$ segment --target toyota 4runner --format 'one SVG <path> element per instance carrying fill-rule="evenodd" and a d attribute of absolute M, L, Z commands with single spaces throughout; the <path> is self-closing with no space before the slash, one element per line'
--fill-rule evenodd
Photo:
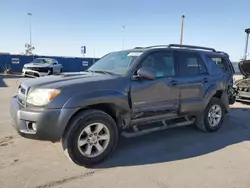
<path fill-rule="evenodd" d="M 63 148 L 74 163 L 79 165 L 88 166 L 96 164 L 107 158 L 114 151 L 120 132 L 127 136 L 142 132 L 150 132 L 156 129 L 160 130 L 168 128 L 193 124 L 203 131 L 210 132 L 215 132 L 222 126 L 223 120 L 229 109 L 229 104 L 234 102 L 234 95 L 232 88 L 234 70 L 227 54 L 210 48 L 195 46 L 171 44 L 147 47 L 139 47 L 129 50 L 109 53 L 84 72 L 76 73 L 66 73 L 59 75 L 25 80 L 20 84 L 17 95 L 12 98 L 10 110 L 12 122 L 15 128 L 20 135 L 27 138 L 52 141 L 57 141 L 61 140 Z"/>

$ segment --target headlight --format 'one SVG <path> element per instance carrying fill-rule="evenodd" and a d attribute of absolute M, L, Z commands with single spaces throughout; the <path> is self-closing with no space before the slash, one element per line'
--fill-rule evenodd
<path fill-rule="evenodd" d="M 60 94 L 61 91 L 57 89 L 36 89 L 32 91 L 28 94 L 27 101 L 27 103 L 34 104 L 32 105 L 38 106 L 42 106 L 47 104 L 53 100 L 56 96 Z"/>

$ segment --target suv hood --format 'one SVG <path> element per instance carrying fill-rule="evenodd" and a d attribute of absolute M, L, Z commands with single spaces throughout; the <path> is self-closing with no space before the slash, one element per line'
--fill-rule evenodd
<path fill-rule="evenodd" d="M 63 73 L 59 75 L 54 75 L 24 80 L 21 84 L 23 87 L 24 85 L 26 89 L 31 88 L 38 88 L 36 87 L 45 88 L 62 88 L 75 85 L 86 83 L 92 84 L 94 82 L 99 82 L 99 83 L 106 80 L 112 80 L 117 78 L 119 76 L 114 76 L 96 73 L 95 74 L 86 72 L 78 72 L 74 73 Z"/>
<path fill-rule="evenodd" d="M 28 63 L 24 65 L 24 68 L 35 67 L 50 67 L 51 64 L 49 64 L 43 63 L 45 64 L 39 63 Z"/>
<path fill-rule="evenodd" d="M 241 72 L 245 77 L 249 77 L 250 75 L 250 60 L 242 60 L 244 61 L 240 61 L 238 65 L 239 68 Z"/>

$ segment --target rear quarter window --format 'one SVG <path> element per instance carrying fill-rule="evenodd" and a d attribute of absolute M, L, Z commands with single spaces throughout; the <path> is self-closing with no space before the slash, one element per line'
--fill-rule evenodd
<path fill-rule="evenodd" d="M 225 59 L 225 58 L 217 56 L 208 56 L 207 55 L 206 60 L 214 64 L 224 72 L 228 72 L 229 70 L 228 64 L 226 60 Z"/>

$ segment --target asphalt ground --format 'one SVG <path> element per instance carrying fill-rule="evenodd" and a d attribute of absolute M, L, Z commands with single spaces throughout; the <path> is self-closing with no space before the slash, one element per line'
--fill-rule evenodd
<path fill-rule="evenodd" d="M 240 103 L 236 103 L 231 107 L 231 111 L 226 117 L 222 129 L 215 133 L 211 134 L 201 132 L 191 126 L 167 130 L 129 139 L 121 137 L 116 152 L 108 160 L 92 169 L 88 169 L 73 164 L 63 153 L 60 143 L 53 143 L 26 139 L 18 136 L 11 124 L 9 112 L 9 101 L 16 91 L 20 78 L 16 77 L 6 77 L 0 76 L 0 188 L 73 188 L 85 187 L 100 188 L 170 188 L 250 188 L 250 105 Z"/>

